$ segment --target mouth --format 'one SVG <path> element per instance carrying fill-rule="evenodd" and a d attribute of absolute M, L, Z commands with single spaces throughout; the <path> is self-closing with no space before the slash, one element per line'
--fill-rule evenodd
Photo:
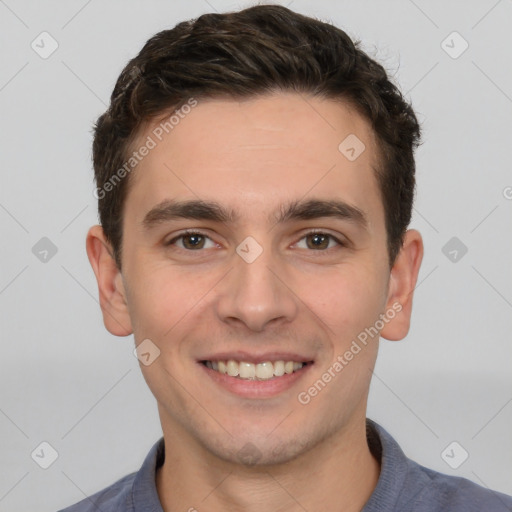
<path fill-rule="evenodd" d="M 226 360 L 206 360 L 200 361 L 203 365 L 213 371 L 239 380 L 256 381 L 262 381 L 275 380 L 299 372 L 304 371 L 305 367 L 312 364 L 312 361 L 306 361 L 282 360 L 270 361 L 270 360 L 258 362 L 239 361 L 234 359 L 228 359 Z"/>
<path fill-rule="evenodd" d="M 291 352 L 271 351 L 259 352 L 232 351 L 213 354 L 205 354 L 197 360 L 198 366 L 203 370 L 204 374 L 214 386 L 214 389 L 222 389 L 230 394 L 246 399 L 265 399 L 285 397 L 303 382 L 302 386 L 315 365 L 315 360 L 310 356 L 301 355 Z"/>

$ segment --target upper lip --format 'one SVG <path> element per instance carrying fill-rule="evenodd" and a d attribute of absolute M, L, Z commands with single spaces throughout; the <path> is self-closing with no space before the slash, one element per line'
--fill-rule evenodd
<path fill-rule="evenodd" d="M 233 360 L 253 363 L 283 361 L 290 361 L 307 363 L 313 361 L 314 358 L 290 352 L 274 351 L 258 352 L 260 353 L 239 351 L 231 351 L 219 352 L 199 358 L 199 361 L 222 361 Z"/>

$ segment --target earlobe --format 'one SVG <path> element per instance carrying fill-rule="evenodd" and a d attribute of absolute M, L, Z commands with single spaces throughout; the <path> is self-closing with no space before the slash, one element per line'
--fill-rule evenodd
<path fill-rule="evenodd" d="M 86 240 L 86 248 L 89 260 L 95 274 L 98 285 L 100 307 L 101 307 L 105 326 L 109 332 L 117 336 L 127 336 L 133 332 L 129 315 L 124 287 L 121 274 L 114 259 L 112 249 L 104 234 L 102 227 L 97 225 L 90 228 Z"/>
<path fill-rule="evenodd" d="M 384 327 L 381 332 L 381 336 L 389 340 L 395 341 L 403 339 L 409 331 L 412 306 L 414 292 L 423 255 L 423 243 L 422 238 L 419 232 L 415 230 L 408 230 L 405 235 L 404 242 L 391 271 L 388 296 L 386 306 L 386 311 L 398 311 L 390 321 Z"/>

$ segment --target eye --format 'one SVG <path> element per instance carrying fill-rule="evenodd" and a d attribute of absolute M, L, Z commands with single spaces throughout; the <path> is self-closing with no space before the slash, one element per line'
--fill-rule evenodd
<path fill-rule="evenodd" d="M 297 245 L 297 247 L 302 248 L 322 251 L 325 250 L 330 249 L 337 245 L 340 246 L 344 246 L 344 244 L 334 236 L 327 233 L 319 232 L 310 232 L 305 235 Z M 304 243 L 301 247 L 302 240 L 306 241 L 304 247 Z"/>
<path fill-rule="evenodd" d="M 181 249 L 193 251 L 207 248 L 211 248 L 215 247 L 215 243 L 206 235 L 200 232 L 190 231 L 181 234 L 168 242 L 164 245 L 169 246 L 175 245 Z M 208 247 L 208 241 L 210 244 Z"/>

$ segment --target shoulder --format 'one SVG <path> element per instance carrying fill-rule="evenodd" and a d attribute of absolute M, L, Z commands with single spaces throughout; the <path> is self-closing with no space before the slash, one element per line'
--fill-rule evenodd
<path fill-rule="evenodd" d="M 488 489 L 465 478 L 443 474 L 420 465 L 413 461 L 408 460 L 410 469 L 408 476 L 410 486 L 418 491 L 414 493 L 403 493 L 401 506 L 419 512 L 439 512 L 448 510 L 452 512 L 512 512 L 512 497 L 499 492 Z M 424 485 L 419 488 L 415 484 L 421 481 Z"/>
<path fill-rule="evenodd" d="M 382 427 L 371 420 L 367 419 L 367 438 L 371 452 L 381 463 L 381 473 L 376 487 L 365 507 L 364 512 L 473 512 L 512 512 L 512 497 L 486 488 L 465 478 L 444 474 L 421 465 L 407 457 L 392 436 Z"/>
<path fill-rule="evenodd" d="M 119 512 L 133 512 L 137 507 L 137 510 L 158 510 L 160 504 L 155 483 L 155 476 L 157 468 L 162 464 L 165 456 L 165 446 L 163 436 L 152 446 L 140 469 L 136 472 L 127 475 L 111 485 L 71 506 L 58 512 L 96 512 L 100 511 Z"/>
<path fill-rule="evenodd" d="M 131 503 L 131 491 L 134 479 L 137 473 L 132 473 L 120 479 L 111 485 L 96 493 L 58 512 L 96 512 L 99 510 L 107 510 L 113 512 L 127 512 L 133 510 Z"/>

